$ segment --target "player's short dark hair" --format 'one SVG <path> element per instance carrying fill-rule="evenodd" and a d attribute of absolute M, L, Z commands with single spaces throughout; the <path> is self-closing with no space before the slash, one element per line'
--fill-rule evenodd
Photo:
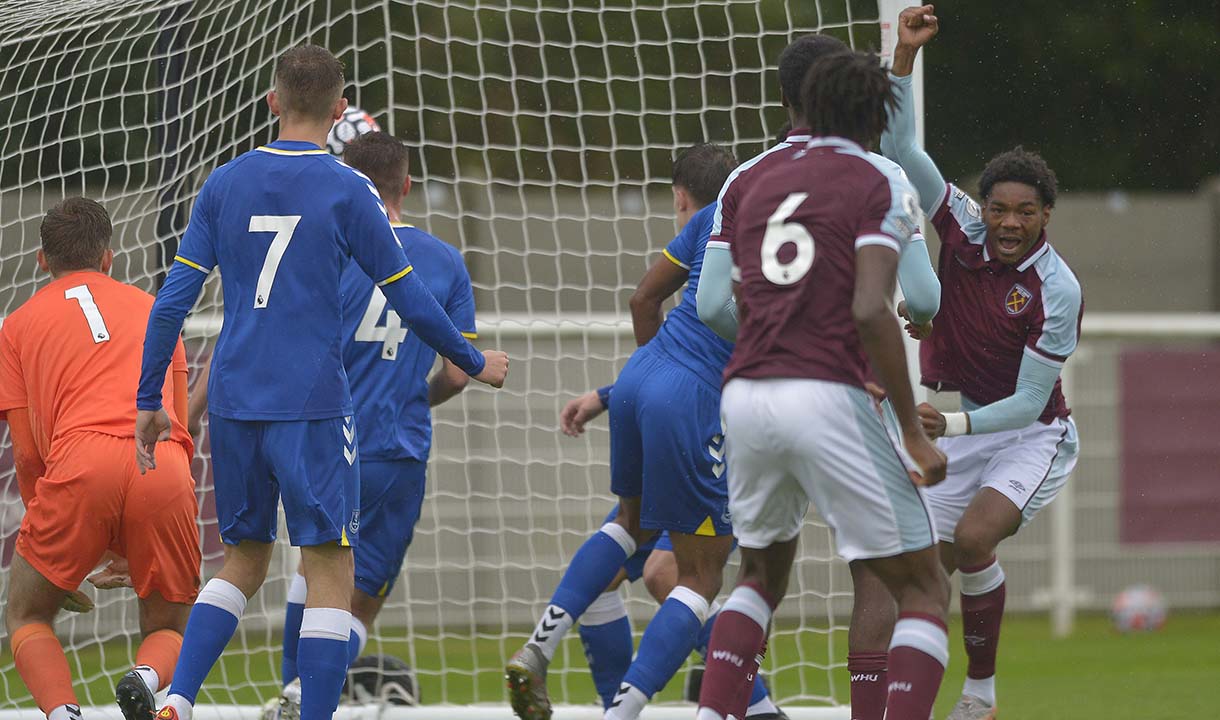
<path fill-rule="evenodd" d="M 673 164 L 673 186 L 684 188 L 701 207 L 710 204 L 716 200 L 725 181 L 738 164 L 735 158 L 729 150 L 721 146 L 709 143 L 700 143 L 684 150 L 678 155 Z"/>
<path fill-rule="evenodd" d="M 45 214 L 40 227 L 41 248 L 52 272 L 98 269 L 105 251 L 109 248 L 113 231 L 110 216 L 104 207 L 95 201 L 84 197 L 69 197 L 54 206 Z"/>
<path fill-rule="evenodd" d="M 979 181 L 980 196 L 985 200 L 990 196 L 992 189 L 996 183 L 1009 181 L 1022 183 L 1031 186 L 1037 191 L 1044 206 L 1051 207 L 1055 205 L 1057 194 L 1057 176 L 1038 153 L 1026 150 L 1020 145 L 1011 150 L 998 154 L 990 160 L 984 169 Z"/>
<path fill-rule="evenodd" d="M 397 139 L 387 133 L 377 131 L 361 135 L 346 145 L 343 155 L 344 162 L 368 176 L 380 192 L 391 195 L 400 191 L 409 173 L 409 159 L 407 146 Z"/>
<path fill-rule="evenodd" d="M 343 64 L 326 49 L 319 46 L 306 44 L 289 49 L 278 58 L 275 73 L 275 86 L 281 109 L 293 115 L 320 120 L 329 119 L 334 103 L 342 96 L 344 84 Z"/>
<path fill-rule="evenodd" d="M 880 136 L 887 126 L 887 108 L 895 107 L 896 99 L 892 82 L 876 55 L 857 52 L 847 52 L 823 57 L 813 64 L 803 84 L 803 93 L 806 115 L 814 135 L 845 137 L 865 145 L 870 144 Z"/>
<path fill-rule="evenodd" d="M 810 34 L 798 38 L 788 45 L 781 53 L 778 64 L 779 81 L 785 105 L 803 113 L 804 106 L 803 84 L 810 68 L 819 59 L 828 55 L 851 51 L 850 47 L 842 41 L 830 35 Z"/>

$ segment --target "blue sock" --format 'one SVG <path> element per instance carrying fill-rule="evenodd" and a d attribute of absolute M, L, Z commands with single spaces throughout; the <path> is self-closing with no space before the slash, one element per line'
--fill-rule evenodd
<path fill-rule="evenodd" d="M 632 629 L 621 597 L 617 591 L 609 591 L 597 599 L 588 609 L 582 618 L 579 632 L 596 690 L 602 699 L 604 708 L 608 708 L 616 693 L 631 662 L 633 649 Z"/>
<path fill-rule="evenodd" d="M 332 608 L 307 608 L 303 615 L 299 648 L 298 665 L 301 681 L 301 720 L 331 720 L 339 701 L 341 690 L 347 675 L 352 619 L 349 612 Z"/>
<path fill-rule="evenodd" d="M 696 640 L 709 608 L 705 599 L 697 593 L 683 586 L 678 586 L 670 594 L 647 627 L 642 637 L 636 658 L 622 681 L 650 697 L 663 688 L 668 681 L 675 675 L 695 647 Z"/>
<path fill-rule="evenodd" d="M 298 677 L 297 663 L 299 635 L 306 599 L 307 587 L 305 579 L 301 574 L 295 573 L 288 589 L 283 638 L 282 665 L 282 685 L 285 686 Z"/>
<path fill-rule="evenodd" d="M 580 617 L 613 580 L 623 563 L 635 550 L 635 543 L 625 529 L 615 523 L 607 523 L 584 543 L 571 560 L 568 567 L 554 593 L 550 604 L 560 608 L 576 618 Z"/>
<path fill-rule="evenodd" d="M 636 544 L 624 528 L 614 523 L 607 523 L 584 543 L 571 560 L 545 611 L 528 642 L 537 646 L 548 660 L 552 658 L 564 635 L 614 579 L 624 562 L 635 550 Z"/>
<path fill-rule="evenodd" d="M 237 587 L 219 578 L 212 578 L 200 592 L 189 616 L 169 693 L 181 696 L 193 704 L 204 680 L 233 636 L 246 604 L 246 597 Z"/>
<path fill-rule="evenodd" d="M 699 655 L 706 661 L 707 650 L 714 624 L 719 612 L 720 607 L 716 606 L 715 610 L 709 617 L 699 631 L 695 648 Z M 756 674 L 750 700 L 751 706 L 767 698 L 769 694 L 765 685 L 763 684 L 761 674 Z"/>
<path fill-rule="evenodd" d="M 348 657 L 350 666 L 359 656 L 367 642 L 368 631 L 363 622 L 353 616 L 352 621 L 352 626 L 349 639 L 349 650 Z"/>
<path fill-rule="evenodd" d="M 297 660 L 301 624 L 305 607 L 303 603 L 288 602 L 286 606 L 283 642 L 282 671 L 282 685 L 286 685 L 298 677 Z"/>

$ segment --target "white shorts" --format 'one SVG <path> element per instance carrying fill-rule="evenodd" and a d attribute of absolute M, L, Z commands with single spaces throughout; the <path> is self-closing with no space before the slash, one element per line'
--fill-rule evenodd
<path fill-rule="evenodd" d="M 776 379 L 758 380 L 737 378 L 730 381 L 722 394 L 721 413 L 724 421 L 729 479 L 729 502 L 735 535 L 742 547 L 760 549 L 798 536 L 811 502 L 835 533 L 838 553 L 847 560 L 887 557 L 931 547 L 938 539 L 921 489 L 912 482 L 906 468 L 913 464 L 887 432 L 870 397 L 864 390 L 839 383 L 807 379 Z"/>
<path fill-rule="evenodd" d="M 989 487 L 1003 494 L 1022 512 L 1022 527 L 1040 510 L 1054 499 L 1065 484 L 1077 461 L 1079 449 L 1075 423 L 1068 418 L 1055 420 L 1048 424 L 1037 422 L 1018 430 L 939 439 L 938 446 L 948 457 L 948 471 L 945 481 L 927 489 L 926 497 L 932 509 L 939 537 L 952 541 L 957 523 L 980 488 Z"/>

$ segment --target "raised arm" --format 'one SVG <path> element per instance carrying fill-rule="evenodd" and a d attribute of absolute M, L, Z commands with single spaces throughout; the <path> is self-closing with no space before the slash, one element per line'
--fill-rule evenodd
<path fill-rule="evenodd" d="M 901 13 L 898 20 L 899 39 L 894 54 L 891 77 L 894 83 L 898 102 L 897 108 L 891 112 L 887 128 L 882 137 L 881 146 L 884 153 L 901 166 L 918 192 L 924 212 L 932 215 L 944 197 L 946 185 L 945 180 L 931 158 L 918 144 L 915 131 L 915 113 L 911 75 L 919 48 L 931 40 L 938 32 L 938 24 L 931 5 L 918 8 L 908 8 Z"/>
<path fill-rule="evenodd" d="M 713 240 L 707 243 L 696 296 L 697 313 L 701 321 L 722 338 L 735 343 L 738 327 L 737 307 L 732 287 L 732 261 L 730 245 L 726 242 Z"/>

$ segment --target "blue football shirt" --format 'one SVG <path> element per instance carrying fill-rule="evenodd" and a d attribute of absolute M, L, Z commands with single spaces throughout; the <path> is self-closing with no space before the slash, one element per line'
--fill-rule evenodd
<path fill-rule="evenodd" d="M 349 263 L 343 274 L 339 290 L 343 299 L 344 339 L 343 360 L 351 386 L 362 459 L 367 460 L 428 460 L 432 431 L 427 378 L 438 353 L 403 326 L 383 294 L 356 263 Z M 474 298 L 470 277 L 459 250 L 411 225 L 394 224 L 395 231 L 418 276 L 466 338 L 476 337 Z"/>
<path fill-rule="evenodd" d="M 733 345 L 718 336 L 698 318 L 696 295 L 702 264 L 716 209 L 716 203 L 712 203 L 697 211 L 662 253 L 668 260 L 689 271 L 688 281 L 677 307 L 667 315 L 657 335 L 651 342 L 663 349 L 677 361 L 696 373 L 714 387 L 721 388 L 723 372 L 732 352 Z"/>
<path fill-rule="evenodd" d="M 428 304 L 441 311 L 429 295 L 398 295 L 400 290 L 416 287 L 409 264 L 373 185 L 366 177 L 309 142 L 278 141 L 242 155 L 214 171 L 203 184 L 173 266 L 151 315 L 138 405 L 153 410 L 160 402 L 146 388 L 159 369 L 167 332 L 193 303 L 205 276 L 216 266 L 223 272 L 224 323 L 213 355 L 209 391 L 210 413 L 236 420 L 309 420 L 351 415 L 352 403 L 342 359 L 343 328 L 339 280 L 351 256 L 367 274 L 402 300 L 423 301 L 415 320 L 433 323 Z M 454 353 L 465 346 L 473 367 L 481 359 L 441 314 L 442 333 Z"/>

